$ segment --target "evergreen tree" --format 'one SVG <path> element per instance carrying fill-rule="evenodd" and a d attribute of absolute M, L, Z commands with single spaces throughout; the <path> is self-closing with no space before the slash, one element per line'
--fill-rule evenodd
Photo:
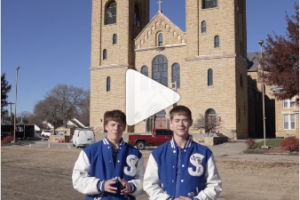
<path fill-rule="evenodd" d="M 6 74 L 4 72 L 1 76 L 1 115 L 3 115 L 8 112 L 7 111 L 5 108 L 7 106 L 7 102 L 8 94 L 9 93 L 11 89 L 11 85 L 7 82 L 6 78 Z"/>

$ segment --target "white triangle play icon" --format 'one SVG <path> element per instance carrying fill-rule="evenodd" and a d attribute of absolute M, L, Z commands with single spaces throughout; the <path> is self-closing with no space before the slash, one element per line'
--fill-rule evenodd
<path fill-rule="evenodd" d="M 159 83 L 136 71 L 131 69 L 128 69 L 126 75 L 126 119 L 128 125 L 133 125 L 140 122 L 145 119 L 174 104 L 179 101 L 180 97 L 178 93 L 175 92 L 171 89 Z"/>

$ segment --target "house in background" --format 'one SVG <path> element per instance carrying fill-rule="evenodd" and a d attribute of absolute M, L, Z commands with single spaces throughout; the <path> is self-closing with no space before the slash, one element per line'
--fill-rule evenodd
<path fill-rule="evenodd" d="M 34 128 L 35 132 L 40 132 L 41 131 L 40 127 L 35 124 L 34 123 Z"/>
<path fill-rule="evenodd" d="M 4 120 L 2 117 L 1 124 L 2 125 L 12 125 L 12 123 L 8 120 Z"/>
<path fill-rule="evenodd" d="M 280 100 L 276 101 L 275 105 L 276 119 L 276 137 L 289 137 L 294 136 L 298 138 L 299 138 L 299 107 L 296 102 L 296 97 L 294 97 L 290 99 Z M 279 92 L 284 88 L 280 87 L 276 87 L 271 89 L 274 93 Z"/>
<path fill-rule="evenodd" d="M 54 126 L 49 122 L 45 121 L 44 120 L 40 126 L 41 127 L 43 128 L 41 129 L 45 129 L 49 130 L 54 129 Z"/>
<path fill-rule="evenodd" d="M 75 118 L 72 119 L 67 122 L 67 127 L 70 128 L 89 128 L 83 124 L 78 120 Z"/>
<path fill-rule="evenodd" d="M 63 125 L 55 129 L 55 134 L 59 134 L 72 135 L 74 131 L 75 128 L 90 128 L 88 127 L 87 127 L 78 120 L 76 118 L 72 118 L 74 119 L 68 120 L 66 128 L 64 125 Z"/>

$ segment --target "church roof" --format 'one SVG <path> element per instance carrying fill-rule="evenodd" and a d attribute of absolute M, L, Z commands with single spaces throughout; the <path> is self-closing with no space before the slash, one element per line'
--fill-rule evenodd
<path fill-rule="evenodd" d="M 248 53 L 247 55 L 248 71 L 249 72 L 254 72 L 258 70 L 259 62 L 261 55 L 261 53 L 259 52 L 254 52 L 252 53 Z"/>
<path fill-rule="evenodd" d="M 2 120 L 1 123 L 1 125 L 13 125 L 10 121 L 6 120 Z"/>
<path fill-rule="evenodd" d="M 158 16 L 161 16 L 165 18 L 170 22 L 172 23 L 172 25 L 179 29 L 182 33 L 186 33 L 184 32 L 177 26 L 167 17 L 161 12 L 159 10 L 150 21 L 143 29 L 136 37 L 134 40 L 137 40 L 140 35 L 143 34 L 144 30 L 146 30 L 153 22 L 157 17 L 158 19 Z"/>
<path fill-rule="evenodd" d="M 169 19 L 161 12 L 159 10 L 157 13 L 151 20 L 137 36 L 134 40 L 135 40 L 135 45 L 137 49 L 141 48 L 142 45 L 144 47 L 142 48 L 155 46 L 154 44 L 150 44 L 153 39 L 152 35 L 153 36 L 158 32 L 163 32 L 168 34 L 172 34 L 172 39 L 168 41 L 168 45 L 175 44 L 181 44 L 185 43 L 185 33 Z"/>

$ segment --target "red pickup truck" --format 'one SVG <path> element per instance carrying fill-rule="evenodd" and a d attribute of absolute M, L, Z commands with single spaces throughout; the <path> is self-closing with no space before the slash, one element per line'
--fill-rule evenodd
<path fill-rule="evenodd" d="M 130 144 L 137 147 L 137 149 L 142 150 L 144 150 L 146 146 L 159 146 L 172 139 L 173 133 L 173 131 L 172 130 L 164 129 L 153 129 L 152 132 L 152 134 L 135 134 L 129 135 L 128 142 Z"/>

